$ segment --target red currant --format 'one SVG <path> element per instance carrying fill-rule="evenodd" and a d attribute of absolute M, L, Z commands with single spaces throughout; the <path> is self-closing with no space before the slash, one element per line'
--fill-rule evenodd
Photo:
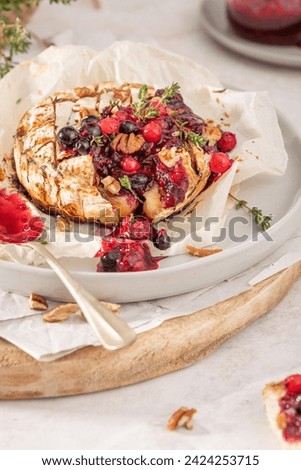
<path fill-rule="evenodd" d="M 295 374 L 286 378 L 285 381 L 284 380 L 286 390 L 288 393 L 297 394 L 301 393 L 301 374 Z"/>
<path fill-rule="evenodd" d="M 100 127 L 103 133 L 107 135 L 117 133 L 119 130 L 120 122 L 116 119 L 113 117 L 108 117 L 100 121 Z"/>
<path fill-rule="evenodd" d="M 159 124 L 158 124 L 154 122 L 149 122 L 149 123 L 145 125 L 142 131 L 142 134 L 146 142 L 151 143 L 157 143 L 161 140 L 162 134 L 162 129 Z"/>
<path fill-rule="evenodd" d="M 125 157 L 121 160 L 120 164 L 122 168 L 125 172 L 130 174 L 134 174 L 138 172 L 141 166 L 140 164 L 135 158 L 131 157 Z"/>
<path fill-rule="evenodd" d="M 216 152 L 218 153 L 213 154 L 210 161 L 210 167 L 211 171 L 215 173 L 222 174 L 226 172 L 231 166 L 233 162 L 226 153 L 220 152 Z"/>
<path fill-rule="evenodd" d="M 221 138 L 217 143 L 218 148 L 223 152 L 228 152 L 232 150 L 236 145 L 236 137 L 234 133 L 230 132 L 224 132 Z"/>

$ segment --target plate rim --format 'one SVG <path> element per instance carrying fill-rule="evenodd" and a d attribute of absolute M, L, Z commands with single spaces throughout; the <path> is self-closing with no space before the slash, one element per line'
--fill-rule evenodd
<path fill-rule="evenodd" d="M 221 45 L 226 48 L 252 59 L 276 65 L 301 68 L 301 49 L 300 52 L 300 57 L 292 56 L 283 53 L 285 47 L 285 52 L 292 50 L 298 51 L 298 48 L 294 46 L 270 46 L 266 44 L 253 43 L 237 36 L 233 37 L 226 34 L 220 29 L 216 28 L 215 24 L 209 21 L 210 19 L 207 14 L 208 10 L 213 11 L 213 7 L 217 5 L 219 9 L 224 8 L 226 0 L 202 0 L 201 9 L 200 21 L 207 34 L 214 39 Z M 261 48 L 258 47 L 260 44 Z"/>

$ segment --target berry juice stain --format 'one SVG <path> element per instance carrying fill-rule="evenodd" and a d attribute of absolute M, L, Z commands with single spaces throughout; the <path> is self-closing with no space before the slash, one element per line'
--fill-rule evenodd
<path fill-rule="evenodd" d="M 0 193 L 0 243 L 5 243 L 20 244 L 36 240 L 41 234 L 44 228 L 42 220 L 38 217 L 33 215 L 21 196 L 17 193 L 10 193 L 1 188 Z"/>
<path fill-rule="evenodd" d="M 242 0 L 228 0 L 227 5 L 227 13 L 229 21 L 233 29 L 238 35 L 251 41 L 275 45 L 296 45 L 301 47 L 301 0 L 252 0 L 248 1 Z"/>

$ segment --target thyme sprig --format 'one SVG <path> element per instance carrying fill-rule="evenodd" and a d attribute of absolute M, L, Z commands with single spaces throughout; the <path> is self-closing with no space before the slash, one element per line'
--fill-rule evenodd
<path fill-rule="evenodd" d="M 148 97 L 148 86 L 145 84 L 143 84 L 140 89 L 138 95 L 138 101 L 135 103 L 133 105 L 134 112 L 137 117 L 142 120 L 151 118 L 156 117 L 159 115 L 159 111 L 153 106 L 149 106 Z"/>
<path fill-rule="evenodd" d="M 148 86 L 145 84 L 143 84 L 140 89 L 138 95 L 138 101 L 133 104 L 134 113 L 141 120 L 154 118 L 159 116 L 160 112 L 156 107 L 149 104 L 148 90 Z M 180 89 L 179 83 L 172 83 L 171 87 L 165 87 L 161 96 L 156 97 L 157 101 L 165 104 L 168 100 L 174 96 Z"/>
<path fill-rule="evenodd" d="M 15 56 L 20 53 L 22 54 L 28 51 L 31 41 L 31 35 L 21 23 L 25 9 L 30 9 L 39 5 L 40 0 L 0 0 L 0 78 L 7 74 L 16 64 Z M 70 4 L 73 0 L 49 0 L 51 4 L 56 3 Z M 12 22 L 12 17 L 16 19 L 16 15 L 20 17 Z"/>
<path fill-rule="evenodd" d="M 18 18 L 14 24 L 7 24 L 3 21 L 0 22 L 0 79 L 13 68 L 17 64 L 14 60 L 14 55 L 20 53 L 24 53 L 28 50 L 30 43 L 30 35 L 25 29 L 22 25 Z"/>
<path fill-rule="evenodd" d="M 99 135 L 101 136 L 93 136 L 91 143 L 93 144 L 94 143 L 98 146 L 102 146 L 103 144 L 103 135 Z"/>
<path fill-rule="evenodd" d="M 119 181 L 122 187 L 124 187 L 126 189 L 131 191 L 132 187 L 131 189 L 131 183 L 129 177 L 126 175 L 125 175 L 121 177 L 120 176 Z"/>
<path fill-rule="evenodd" d="M 207 138 L 202 135 L 197 134 L 194 132 L 190 130 L 185 132 L 184 131 L 184 136 L 185 140 L 188 140 L 195 145 L 199 147 L 203 147 L 207 141 Z"/>
<path fill-rule="evenodd" d="M 235 200 L 236 202 L 236 209 L 244 208 L 245 209 L 252 215 L 255 221 L 255 223 L 261 227 L 263 231 L 265 231 L 269 229 L 271 225 L 271 221 L 273 217 L 272 215 L 264 215 L 262 210 L 256 207 L 249 207 L 248 202 L 244 200 L 240 200 L 231 194 L 230 193 L 231 198 Z"/>
<path fill-rule="evenodd" d="M 178 132 L 179 137 L 183 140 L 189 141 L 193 144 L 199 147 L 203 147 L 204 146 L 208 139 L 204 136 L 196 133 L 185 127 L 189 123 L 176 120 L 175 122 L 178 127 Z"/>
<path fill-rule="evenodd" d="M 164 103 L 165 103 L 170 99 L 177 93 L 180 91 L 180 86 L 177 82 L 173 82 L 171 86 L 169 87 L 165 87 L 163 93 L 161 97 L 161 101 Z"/>

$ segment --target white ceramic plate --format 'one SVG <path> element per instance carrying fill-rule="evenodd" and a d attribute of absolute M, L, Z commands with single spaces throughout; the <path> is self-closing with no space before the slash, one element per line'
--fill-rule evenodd
<path fill-rule="evenodd" d="M 233 33 L 228 23 L 226 15 L 226 0 L 203 0 L 201 7 L 201 14 L 200 18 L 203 27 L 207 33 L 222 45 L 234 51 L 246 56 L 262 61 L 285 66 L 301 67 L 301 49 L 296 46 L 276 46 L 254 43 L 241 38 Z"/>
<path fill-rule="evenodd" d="M 237 212 L 234 208 L 228 219 L 226 239 L 220 244 L 223 248 L 222 252 L 203 259 L 183 255 L 169 258 L 161 261 L 159 270 L 134 273 L 95 273 L 96 260 L 65 260 L 65 265 L 70 268 L 76 278 L 91 292 L 100 298 L 117 302 L 130 302 L 171 296 L 195 290 L 229 278 L 251 267 L 276 249 L 295 232 L 300 223 L 301 205 L 301 141 L 285 119 L 280 118 L 280 124 L 289 158 L 287 173 L 282 177 L 261 176 L 247 180 L 242 186 L 239 196 L 254 206 L 259 206 L 266 214 L 273 213 L 273 224 L 268 233 L 273 240 L 268 241 L 263 234 L 251 230 L 251 224 L 244 225 L 244 221 L 235 223 L 235 237 L 239 238 L 243 235 L 247 235 L 248 239 L 242 242 L 236 241 L 229 234 L 233 225 L 233 217 L 241 216 L 248 217 L 244 211 Z M 0 260 L 0 288 L 25 295 L 33 291 L 50 298 L 65 301 L 71 300 L 70 296 L 54 273 L 47 267 L 33 267 Z"/>

